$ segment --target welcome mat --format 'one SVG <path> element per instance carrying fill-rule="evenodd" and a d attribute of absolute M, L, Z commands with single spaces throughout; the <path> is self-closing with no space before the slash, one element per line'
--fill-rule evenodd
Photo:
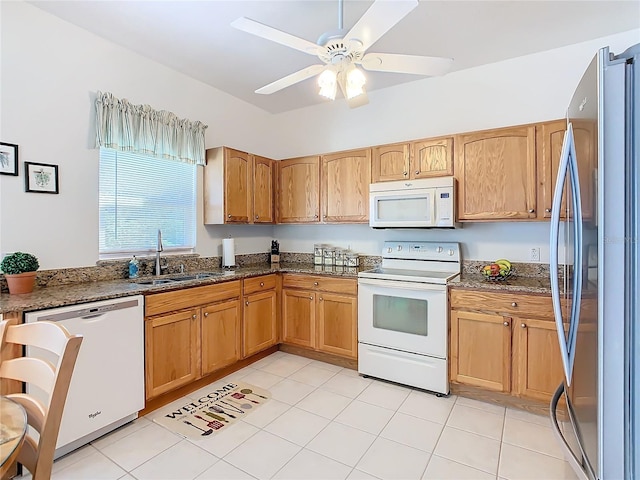
<path fill-rule="evenodd" d="M 227 427 L 236 421 L 248 415 L 267 401 L 271 397 L 269 392 L 252 385 L 240 382 L 230 382 L 195 400 L 180 407 L 169 409 L 153 421 L 185 437 L 197 439 L 208 436 Z"/>

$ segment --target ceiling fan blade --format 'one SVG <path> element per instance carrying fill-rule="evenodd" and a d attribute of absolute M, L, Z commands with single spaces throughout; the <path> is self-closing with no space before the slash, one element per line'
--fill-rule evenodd
<path fill-rule="evenodd" d="M 344 40 L 356 40 L 363 44 L 363 50 L 366 50 L 410 12 L 418 5 L 418 0 L 376 0 L 345 36 Z"/>
<path fill-rule="evenodd" d="M 443 75 L 449 72 L 453 62 L 452 58 L 439 57 L 419 56 L 397 54 L 375 53 L 369 53 L 364 56 L 360 62 L 363 68 L 370 71 L 377 71 L 403 73 L 432 76 L 436 76 Z"/>
<path fill-rule="evenodd" d="M 337 81 L 343 95 L 348 104 L 349 108 L 356 108 L 365 105 L 369 103 L 367 94 L 363 86 L 363 93 L 352 98 L 348 98 L 346 90 L 346 82 L 344 74 L 339 74 L 337 77 Z"/>
<path fill-rule="evenodd" d="M 262 94 L 271 94 L 316 75 L 325 69 L 325 65 L 317 64 L 305 68 L 282 78 L 262 87 L 255 91 L 255 93 Z"/>
<path fill-rule="evenodd" d="M 311 42 L 250 19 L 245 17 L 240 17 L 230 24 L 235 28 L 246 32 L 272 41 L 280 44 L 312 55 L 316 55 L 319 48 L 317 44 Z"/>

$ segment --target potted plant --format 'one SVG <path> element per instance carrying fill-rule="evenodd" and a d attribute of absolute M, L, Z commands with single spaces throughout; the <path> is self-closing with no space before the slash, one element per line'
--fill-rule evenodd
<path fill-rule="evenodd" d="M 16 252 L 6 255 L 0 264 L 0 269 L 4 274 L 11 294 L 15 294 L 30 293 L 33 289 L 36 275 L 36 271 L 39 267 L 38 259 L 32 254 L 20 252 Z"/>

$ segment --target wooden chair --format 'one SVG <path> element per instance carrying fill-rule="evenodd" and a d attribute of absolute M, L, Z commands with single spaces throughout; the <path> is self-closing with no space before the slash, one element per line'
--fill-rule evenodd
<path fill-rule="evenodd" d="M 46 393 L 47 398 L 45 402 L 26 393 L 12 393 L 5 396 L 21 404 L 27 412 L 28 424 L 39 433 L 38 440 L 28 433 L 17 457 L 17 461 L 27 468 L 32 475 L 33 480 L 44 480 L 50 478 L 53 464 L 53 459 L 61 420 L 71 378 L 79 350 L 83 339 L 81 335 L 72 335 L 63 327 L 56 323 L 43 321 L 32 323 L 12 325 L 6 320 L 0 322 L 0 337 L 2 350 L 13 348 L 17 345 L 37 347 L 53 353 L 57 358 L 58 363 L 54 364 L 40 358 L 24 356 L 3 360 L 0 364 L 0 379 L 15 380 L 32 384 Z"/>

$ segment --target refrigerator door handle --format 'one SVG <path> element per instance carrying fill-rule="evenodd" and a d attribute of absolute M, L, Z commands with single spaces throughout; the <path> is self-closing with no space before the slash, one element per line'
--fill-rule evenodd
<path fill-rule="evenodd" d="M 581 460 L 577 458 L 560 429 L 559 422 L 557 416 L 557 407 L 561 396 L 564 391 L 564 385 L 562 382 L 553 395 L 550 405 L 550 414 L 553 431 L 560 444 L 562 449 L 565 453 L 564 457 L 571 466 L 577 477 L 581 480 L 591 480 L 589 476 L 582 466 Z"/>
<path fill-rule="evenodd" d="M 582 295 L 583 265 L 582 214 L 581 193 L 575 145 L 573 134 L 572 126 L 570 123 L 571 138 L 568 167 L 571 180 L 572 192 L 573 216 L 574 240 L 573 285 L 573 296 L 569 329 L 568 340 L 569 366 L 569 373 L 571 378 L 574 364 L 577 336 L 580 320 L 580 311 Z"/>
<path fill-rule="evenodd" d="M 567 341 L 564 330 L 564 324 L 560 299 L 560 292 L 558 274 L 558 246 L 560 222 L 560 214 L 563 192 L 565 185 L 570 155 L 570 149 L 573 142 L 572 127 L 570 123 L 565 133 L 553 199 L 551 216 L 550 247 L 550 277 L 552 300 L 560 350 L 561 357 L 567 385 L 570 385 L 571 377 L 571 369 Z"/>

